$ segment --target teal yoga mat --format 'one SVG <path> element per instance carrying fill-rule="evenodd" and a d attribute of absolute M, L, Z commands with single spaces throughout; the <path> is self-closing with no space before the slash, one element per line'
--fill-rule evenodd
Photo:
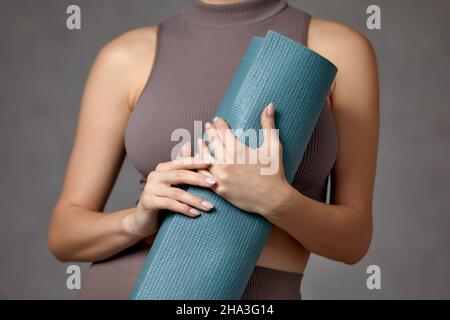
<path fill-rule="evenodd" d="M 211 213 L 204 213 L 198 218 L 194 219 L 175 213 L 168 213 L 165 217 L 131 295 L 131 299 L 159 300 L 166 299 L 202 299 L 206 300 L 227 299 L 240 299 L 270 232 L 272 225 L 264 218 L 256 214 L 245 212 L 239 209 L 209 190 L 190 186 L 188 191 L 215 204 L 215 210 Z M 218 110 L 217 115 L 224 118 L 232 129 L 261 129 L 260 116 L 263 109 L 269 102 L 274 102 L 276 109 L 275 118 L 283 148 L 283 158 L 287 180 L 292 181 L 322 110 L 326 98 L 337 71 L 336 67 L 329 61 L 300 44 L 280 34 L 270 31 L 264 38 L 256 37 L 252 39 L 246 53 L 242 59 Z M 237 138 L 256 148 L 262 141 L 246 141 L 235 132 Z"/>

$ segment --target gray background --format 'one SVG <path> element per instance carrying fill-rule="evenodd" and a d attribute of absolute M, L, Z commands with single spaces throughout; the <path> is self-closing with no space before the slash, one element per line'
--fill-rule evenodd
<path fill-rule="evenodd" d="M 450 298 L 450 214 L 449 160 L 450 150 L 450 35 L 450 2 L 443 0 L 424 1 L 414 0 L 364 1 L 360 0 L 302 0 L 290 2 L 316 16 L 345 23 L 364 33 L 372 42 L 377 52 L 381 79 L 381 135 L 374 207 L 374 236 L 370 252 L 358 265 L 348 266 L 314 256 L 306 270 L 302 291 L 305 299 Z M 58 196 L 73 140 L 83 85 L 96 53 L 105 43 L 126 30 L 155 23 L 176 12 L 190 1 L 168 1 L 132 0 L 60 1 L 0 0 L 0 7 L 0 213 L 0 298 L 73 298 L 75 293 L 65 289 L 65 265 L 54 259 L 47 249 L 46 234 L 51 210 Z M 107 206 L 108 211 L 132 207 L 138 190 L 138 175 L 127 161 Z M 365 28 L 365 10 L 369 4 L 379 4 L 382 9 L 382 31 L 370 31 Z M 66 6 L 77 3 L 82 9 L 82 31 L 68 31 L 65 26 Z M 380 265 L 382 273 L 382 289 L 371 291 L 366 288 L 366 267 L 372 264 Z"/>

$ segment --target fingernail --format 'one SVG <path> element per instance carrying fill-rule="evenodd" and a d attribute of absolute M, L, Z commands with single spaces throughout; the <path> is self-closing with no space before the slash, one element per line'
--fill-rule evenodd
<path fill-rule="evenodd" d="M 200 212 L 197 210 L 193 208 L 192 208 L 188 210 L 190 211 L 189 212 L 194 215 L 196 216 L 200 215 Z"/>
<path fill-rule="evenodd" d="M 206 177 L 204 180 L 206 183 L 211 184 L 211 185 L 216 183 L 216 180 L 214 178 L 210 177 Z"/>
<path fill-rule="evenodd" d="M 208 122 L 205 123 L 205 128 L 207 129 L 211 127 L 211 124 Z"/>
<path fill-rule="evenodd" d="M 267 112 L 268 116 L 273 117 L 275 112 L 275 108 L 273 103 L 270 103 L 267 108 Z"/>
<path fill-rule="evenodd" d="M 214 117 L 213 122 L 214 122 L 218 119 L 220 119 L 218 117 Z"/>
<path fill-rule="evenodd" d="M 214 207 L 214 206 L 211 202 L 205 201 L 203 201 L 202 203 L 202 207 L 203 206 L 206 208 L 210 209 Z"/>

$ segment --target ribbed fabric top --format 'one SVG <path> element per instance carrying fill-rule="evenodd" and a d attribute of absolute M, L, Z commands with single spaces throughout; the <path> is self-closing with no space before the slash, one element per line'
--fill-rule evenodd
<path fill-rule="evenodd" d="M 265 35 L 268 30 L 273 30 L 305 45 L 310 18 L 308 14 L 287 4 L 285 0 L 252 0 L 244 2 L 224 5 L 209 4 L 196 0 L 179 14 L 169 18 L 158 26 L 157 51 L 154 65 L 148 81 L 130 118 L 126 132 L 125 143 L 128 157 L 142 175 L 141 184 L 144 185 L 146 176 L 161 162 L 170 161 L 172 148 L 179 143 L 179 135 L 172 136 L 173 132 L 191 135 L 191 143 L 195 143 L 194 122 L 200 120 L 202 124 L 211 120 L 252 37 Z M 306 195 L 320 201 L 325 201 L 327 178 L 335 162 L 337 149 L 336 130 L 330 107 L 328 104 L 322 113 L 294 179 L 293 186 Z"/>

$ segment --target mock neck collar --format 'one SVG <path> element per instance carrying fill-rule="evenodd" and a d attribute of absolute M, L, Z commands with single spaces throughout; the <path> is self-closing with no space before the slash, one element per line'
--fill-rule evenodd
<path fill-rule="evenodd" d="M 286 0 L 249 0 L 227 4 L 212 4 L 204 2 L 201 0 L 194 0 L 192 4 L 185 9 L 182 13 L 186 19 L 196 24 L 208 27 L 216 27 L 216 28 L 250 24 L 256 23 L 271 17 L 283 10 L 287 5 Z"/>

